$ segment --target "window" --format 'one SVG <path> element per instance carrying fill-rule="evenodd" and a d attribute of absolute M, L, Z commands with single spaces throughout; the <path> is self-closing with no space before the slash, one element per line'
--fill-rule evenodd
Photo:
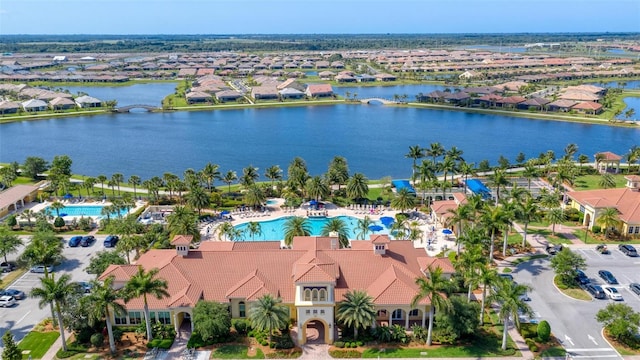
<path fill-rule="evenodd" d="M 312 301 L 318 301 L 318 291 L 317 289 L 313 289 L 312 292 Z"/>
<path fill-rule="evenodd" d="M 325 310 L 321 309 L 320 312 L 320 314 L 325 314 Z"/>
<path fill-rule="evenodd" d="M 311 301 L 311 290 L 309 289 L 305 289 L 304 292 L 304 301 Z"/>
<path fill-rule="evenodd" d="M 171 324 L 171 319 L 170 312 L 158 312 L 158 321 L 163 324 L 168 325 L 166 324 Z"/>
<path fill-rule="evenodd" d="M 316 310 L 315 308 L 313 311 L 313 314 L 317 314 L 318 312 L 317 308 Z"/>
<path fill-rule="evenodd" d="M 114 317 L 114 323 L 117 325 L 126 325 L 127 323 L 127 319 L 126 315 L 121 315 L 115 314 Z"/>
<path fill-rule="evenodd" d="M 418 311 L 420 310 L 416 309 L 414 309 L 409 312 L 409 316 L 418 316 Z"/>
<path fill-rule="evenodd" d="M 244 318 L 246 317 L 246 307 L 245 302 L 241 301 L 240 303 L 239 301 L 239 317 Z"/>
<path fill-rule="evenodd" d="M 142 322 L 142 316 L 141 312 L 137 311 L 130 311 L 128 314 L 129 320 L 129 324 L 134 325 L 143 323 Z"/>
<path fill-rule="evenodd" d="M 638 227 L 635 227 L 635 234 L 636 234 L 640 233 L 640 226 L 636 226 Z"/>
<path fill-rule="evenodd" d="M 377 315 L 379 317 L 387 317 L 388 315 L 387 316 L 387 311 L 385 310 L 378 310 Z"/>
<path fill-rule="evenodd" d="M 154 324 L 156 321 L 156 317 L 155 312 L 150 312 L 149 314 L 151 323 Z"/>
<path fill-rule="evenodd" d="M 308 315 L 311 313 L 311 310 L 308 309 L 304 312 Z"/>
<path fill-rule="evenodd" d="M 397 319 L 402 319 L 402 312 L 404 312 L 400 309 L 396 309 L 392 314 L 392 319 L 399 320 Z"/>
<path fill-rule="evenodd" d="M 320 289 L 319 294 L 319 301 L 327 301 L 327 291 L 324 289 Z"/>
<path fill-rule="evenodd" d="M 630 225 L 628 233 L 631 234 L 634 232 L 634 227 L 631 227 Z"/>

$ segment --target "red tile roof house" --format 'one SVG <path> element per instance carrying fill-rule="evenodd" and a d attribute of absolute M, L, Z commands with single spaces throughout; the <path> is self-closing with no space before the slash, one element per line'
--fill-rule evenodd
<path fill-rule="evenodd" d="M 326 97 L 328 97 L 333 96 L 334 92 L 333 94 L 332 86 L 328 84 L 309 84 L 306 89 L 305 92 L 306 95 L 311 98 Z"/>
<path fill-rule="evenodd" d="M 625 188 L 591 190 L 583 191 L 577 191 L 566 193 L 571 201 L 570 206 L 584 213 L 584 218 L 583 225 L 588 226 L 590 230 L 596 224 L 601 211 L 608 208 L 613 208 L 617 209 L 621 223 L 617 229 L 624 237 L 640 237 L 640 176 L 636 175 L 625 176 L 627 183 Z"/>
<path fill-rule="evenodd" d="M 583 113 L 596 115 L 602 112 L 603 107 L 601 104 L 594 102 L 586 101 L 588 102 L 582 102 L 574 106 L 573 107 L 572 109 Z"/>
<path fill-rule="evenodd" d="M 251 303 L 267 293 L 282 299 L 297 327 L 298 340 L 301 345 L 307 341 L 306 330 L 309 323 L 314 322 L 324 329 L 324 339 L 329 343 L 333 342 L 337 333 L 335 315 L 336 304 L 342 300 L 345 293 L 351 290 L 364 290 L 372 297 L 377 310 L 376 325 L 400 325 L 408 329 L 413 324 L 425 325 L 431 303 L 428 297 L 413 308 L 410 304 L 419 290 L 414 279 L 424 276 L 428 269 L 440 267 L 448 277 L 455 271 L 448 259 L 428 257 L 424 249 L 414 248 L 412 241 L 391 240 L 385 235 L 372 235 L 370 240 L 352 240 L 350 248 L 339 248 L 337 237 L 294 237 L 291 248 L 283 248 L 280 241 L 252 242 L 203 242 L 198 249 L 189 249 L 190 237 L 178 235 L 171 242 L 177 249 L 167 250 L 151 250 L 142 255 L 135 265 L 110 265 L 100 277 L 101 281 L 114 275 L 114 287 L 121 288 L 141 265 L 145 270 L 160 269 L 157 277 L 167 280 L 169 296 L 159 300 L 153 297 L 148 298 L 149 309 L 159 321 L 174 325 L 177 330 L 193 315 L 193 308 L 199 300 L 214 301 L 229 304 L 232 318 L 247 318 Z M 115 325 L 130 325 L 142 322 L 143 300 L 138 297 L 125 304 L 127 315 L 113 318 Z"/>

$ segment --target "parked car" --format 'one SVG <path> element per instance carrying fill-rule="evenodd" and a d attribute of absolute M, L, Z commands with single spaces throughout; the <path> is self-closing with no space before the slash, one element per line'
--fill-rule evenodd
<path fill-rule="evenodd" d="M 623 299 L 622 295 L 620 294 L 616 288 L 612 287 L 604 287 L 603 289 L 606 295 L 612 300 L 618 301 L 622 301 Z"/>
<path fill-rule="evenodd" d="M 9 272 L 15 269 L 15 265 L 12 264 L 7 262 L 3 262 L 1 263 L 0 264 L 0 271 L 5 272 Z"/>
<path fill-rule="evenodd" d="M 592 284 L 586 285 L 586 289 L 594 298 L 599 299 L 605 299 L 606 295 L 604 291 L 601 286 Z"/>
<path fill-rule="evenodd" d="M 81 281 L 76 283 L 82 292 L 86 293 L 90 293 L 92 289 L 92 285 L 90 283 Z"/>
<path fill-rule="evenodd" d="M 46 268 L 48 273 L 53 272 L 53 266 L 46 266 L 46 267 L 43 265 L 36 265 L 30 269 L 30 272 L 35 273 L 44 273 Z"/>
<path fill-rule="evenodd" d="M 602 254 L 610 254 L 610 252 L 608 248 L 607 249 L 607 245 L 603 244 L 600 244 L 596 246 L 596 251 L 597 251 Z"/>
<path fill-rule="evenodd" d="M 75 247 L 79 246 L 82 239 L 82 236 L 73 236 L 69 241 L 68 243 L 69 247 Z"/>
<path fill-rule="evenodd" d="M 23 291 L 15 289 L 9 289 L 5 290 L 3 295 L 7 295 L 12 296 L 16 299 L 19 300 L 25 299 L 26 298 L 26 294 Z"/>
<path fill-rule="evenodd" d="M 547 253 L 551 255 L 555 255 L 556 254 L 563 249 L 563 245 L 561 244 L 557 245 L 549 244 L 546 248 Z"/>
<path fill-rule="evenodd" d="M 635 294 L 640 295 L 640 284 L 638 283 L 631 283 L 629 286 L 630 290 L 634 292 Z"/>
<path fill-rule="evenodd" d="M 606 270 L 600 270 L 598 273 L 601 278 L 608 284 L 612 284 L 613 285 L 618 284 L 618 282 L 616 278 L 614 277 L 612 273 Z"/>
<path fill-rule="evenodd" d="M 514 279 L 512 275 L 507 273 L 501 273 L 499 274 L 498 274 L 500 278 L 507 279 L 511 281 L 514 281 Z"/>
<path fill-rule="evenodd" d="M 110 235 L 106 237 L 103 244 L 105 248 L 111 248 L 116 246 L 119 240 L 119 237 L 115 235 Z"/>
<path fill-rule="evenodd" d="M 11 307 L 17 304 L 17 303 L 14 297 L 9 295 L 5 295 L 0 297 L 0 307 Z"/>
<path fill-rule="evenodd" d="M 638 254 L 636 250 L 632 245 L 626 244 L 620 244 L 618 247 L 619 250 L 626 255 L 630 257 L 638 257 Z"/>
<path fill-rule="evenodd" d="M 92 235 L 88 235 L 90 236 L 83 236 L 80 242 L 80 246 L 85 247 L 91 246 L 95 241 L 95 237 Z"/>
<path fill-rule="evenodd" d="M 585 285 L 589 283 L 590 281 L 590 280 L 586 274 L 581 270 L 576 270 L 576 275 L 575 280 L 581 285 Z"/>

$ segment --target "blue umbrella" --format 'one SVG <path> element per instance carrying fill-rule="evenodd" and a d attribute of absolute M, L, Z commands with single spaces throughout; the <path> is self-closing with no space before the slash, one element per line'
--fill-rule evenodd
<path fill-rule="evenodd" d="M 395 221 L 393 217 L 381 217 L 380 220 L 384 226 L 389 227 Z"/>
<path fill-rule="evenodd" d="M 312 200 L 309 201 L 309 204 L 312 205 L 316 205 L 317 203 L 317 201 L 312 199 Z"/>
<path fill-rule="evenodd" d="M 226 215 L 230 213 L 229 211 L 225 210 L 220 213 L 222 215 Z"/>
<path fill-rule="evenodd" d="M 453 232 L 449 229 L 444 229 L 443 228 L 442 233 L 448 235 L 453 234 Z"/>
<path fill-rule="evenodd" d="M 69 193 L 66 194 L 62 197 L 66 199 L 73 198 L 73 195 Z"/>
<path fill-rule="evenodd" d="M 60 216 L 61 217 L 67 216 L 69 214 L 63 213 L 61 213 Z"/>
<path fill-rule="evenodd" d="M 372 231 L 375 232 L 383 230 L 383 227 L 378 225 L 371 225 L 367 228 Z"/>

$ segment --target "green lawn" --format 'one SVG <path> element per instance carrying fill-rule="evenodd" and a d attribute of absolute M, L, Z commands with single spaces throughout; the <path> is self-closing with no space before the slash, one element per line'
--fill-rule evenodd
<path fill-rule="evenodd" d="M 550 243 L 557 244 L 570 244 L 570 241 L 563 236 L 563 234 L 557 233 L 553 236 L 550 230 L 542 229 L 527 229 L 527 242 L 532 243 L 533 239 L 533 235 L 539 235 L 545 237 Z M 513 245 L 521 244 L 523 237 L 520 233 L 511 233 L 508 238 L 508 244 Z"/>
<path fill-rule="evenodd" d="M 600 175 L 585 175 L 577 177 L 574 183 L 574 190 L 584 190 L 601 189 L 599 184 L 601 177 Z M 618 174 L 614 176 L 616 183 L 616 188 L 621 188 L 625 186 L 626 182 L 624 178 L 628 174 Z"/>
<path fill-rule="evenodd" d="M 247 355 L 248 347 L 245 345 L 225 345 L 215 350 L 212 354 L 210 358 L 221 359 L 263 359 L 264 355 L 261 349 L 258 348 L 254 357 L 250 357 Z"/>
<path fill-rule="evenodd" d="M 636 238 L 631 238 L 623 240 L 619 240 L 609 239 L 605 240 L 603 235 L 599 234 L 596 238 L 593 233 L 589 230 L 587 240 L 585 241 L 585 229 L 577 229 L 573 231 L 573 234 L 587 244 L 599 244 L 604 243 L 610 245 L 614 245 L 626 243 L 636 244 L 640 244 L 640 239 Z M 613 246 L 609 246 L 609 250 L 613 250 Z"/>
<path fill-rule="evenodd" d="M 572 298 L 579 300 L 588 301 L 592 301 L 591 295 L 581 288 L 578 287 L 574 288 L 570 288 L 560 283 L 559 276 L 554 276 L 554 283 L 562 293 Z"/>
<path fill-rule="evenodd" d="M 42 358 L 59 336 L 59 332 L 55 331 L 49 332 L 38 332 L 32 331 L 25 336 L 20 342 L 18 346 L 21 351 L 28 350 L 31 352 L 28 354 L 23 354 L 23 359 L 28 359 L 30 355 L 34 359 L 38 359 Z"/>

